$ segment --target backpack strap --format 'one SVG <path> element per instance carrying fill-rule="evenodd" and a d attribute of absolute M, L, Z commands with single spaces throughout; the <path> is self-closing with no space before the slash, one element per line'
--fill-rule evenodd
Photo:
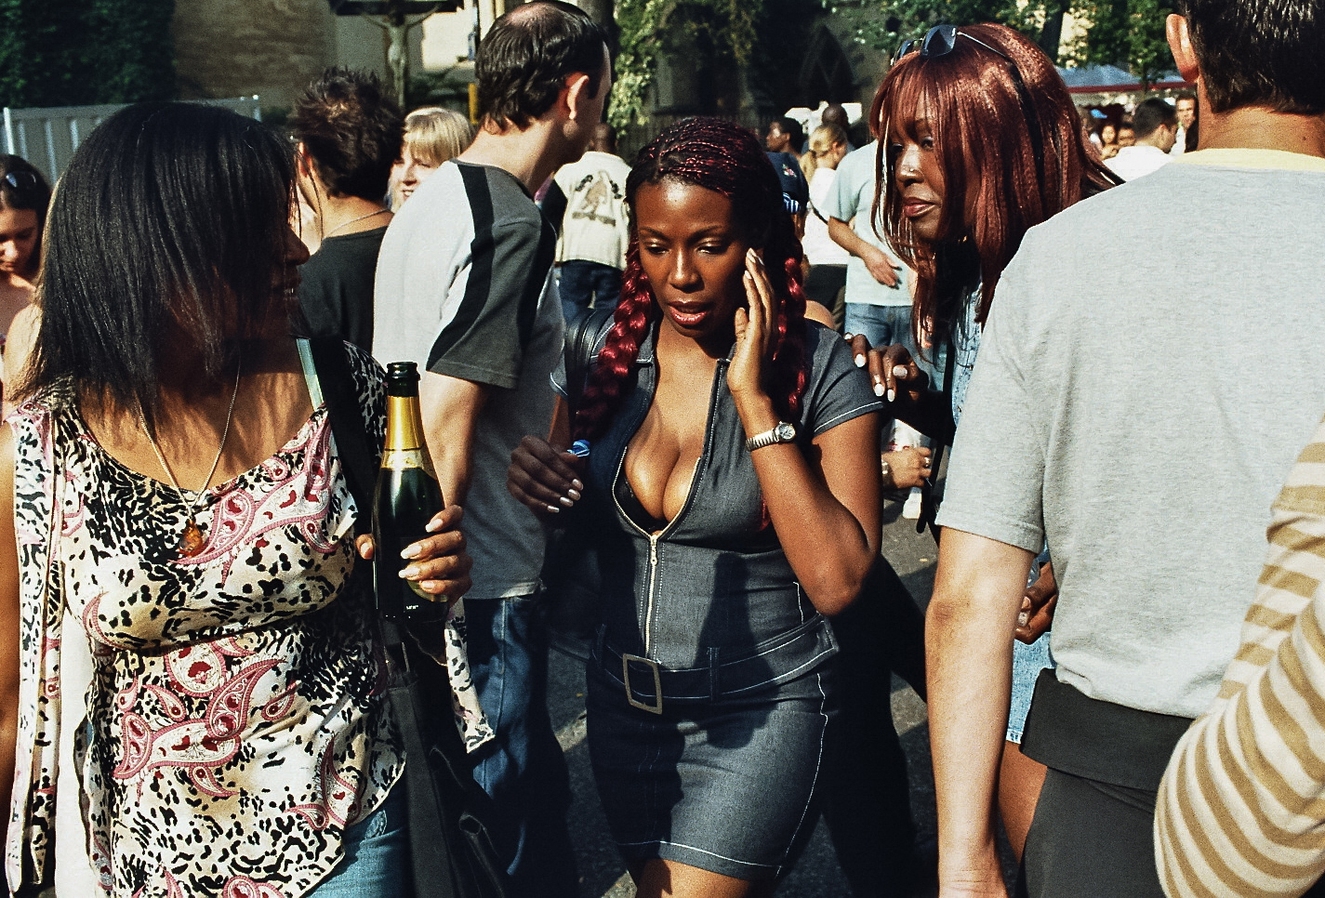
<path fill-rule="evenodd" d="M 596 349 L 601 338 L 613 321 L 615 308 L 585 308 L 578 311 L 576 315 L 566 322 L 564 344 L 567 398 L 572 411 L 577 407 L 596 356 Z"/>

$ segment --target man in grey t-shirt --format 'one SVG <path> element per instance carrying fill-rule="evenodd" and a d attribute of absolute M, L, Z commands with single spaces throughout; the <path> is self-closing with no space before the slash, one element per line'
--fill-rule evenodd
<path fill-rule="evenodd" d="M 1143 178 L 1074 206 L 1029 232 L 998 285 L 958 432 L 940 522 L 944 527 L 936 584 L 926 623 L 930 722 L 939 812 L 941 895 L 1006 896 L 991 822 L 994 788 L 1008 703 L 1013 632 L 1031 558 L 1047 537 L 1060 587 L 1052 640 L 1057 669 L 1040 675 L 1022 751 L 1050 768 L 1024 851 L 1027 895 L 1058 898 L 1160 898 L 1151 834 L 1155 794 L 1169 755 L 1190 720 L 1211 701 L 1234 650 L 1260 567 L 1270 502 L 1325 409 L 1325 261 L 1310 236 L 1325 233 L 1325 74 L 1318 50 L 1325 38 L 1325 7 L 1309 0 L 1182 0 L 1183 16 L 1168 17 L 1168 37 L 1180 72 L 1202 93 L 1202 148 Z M 1195 226 L 1175 234 L 1170 216 L 1179 205 Z M 1240 260 L 1236 283 L 1226 276 L 1230 258 Z M 1173 258 L 1187 261 L 1182 279 L 1172 273 Z M 1090 285 L 1113 284 L 1105 300 Z"/>
<path fill-rule="evenodd" d="M 549 375 L 561 357 L 563 324 L 559 301 L 549 279 L 556 236 L 533 202 L 532 194 L 554 171 L 582 155 L 602 114 L 611 79 L 605 35 L 583 12 L 565 3 L 544 0 L 517 7 L 495 23 L 482 44 L 475 68 L 483 122 L 472 145 L 416 191 L 384 236 L 377 272 L 374 354 L 379 360 L 414 359 L 423 371 L 420 393 L 426 435 L 445 499 L 463 505 L 474 586 L 466 600 L 468 655 L 481 704 L 496 737 L 475 754 L 475 778 L 494 799 L 496 835 L 510 862 L 515 894 L 524 898 L 559 898 L 577 893 L 573 852 L 566 828 L 569 788 L 565 762 L 552 730 L 546 705 L 547 635 L 537 596 L 544 535 L 538 522 L 504 488 L 510 453 L 526 433 L 548 433 L 554 405 Z"/>

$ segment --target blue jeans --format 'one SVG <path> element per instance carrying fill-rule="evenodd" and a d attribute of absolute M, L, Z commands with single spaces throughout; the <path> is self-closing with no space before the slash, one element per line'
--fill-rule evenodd
<path fill-rule="evenodd" d="M 561 263 L 558 287 L 566 320 L 570 320 L 578 309 L 589 308 L 592 300 L 593 308 L 614 308 L 619 301 L 622 288 L 623 271 L 614 267 L 586 260 L 569 260 Z"/>
<path fill-rule="evenodd" d="M 407 826 L 408 808 L 403 781 L 397 784 L 383 804 L 366 818 L 346 830 L 344 841 L 344 856 L 331 875 L 314 888 L 305 898 L 393 898 L 410 894 L 411 887 Z"/>
<path fill-rule="evenodd" d="M 873 347 L 881 349 L 893 344 L 902 343 L 914 357 L 919 357 L 911 326 L 911 305 L 884 306 L 847 302 L 844 327 L 846 333 L 864 335 Z"/>
<path fill-rule="evenodd" d="M 473 755 L 475 780 L 493 800 L 492 828 L 500 851 L 509 861 L 515 896 L 554 898 L 577 895 L 574 855 L 566 820 L 571 797 L 566 760 L 554 734 L 547 706 L 548 638 L 545 606 L 537 595 L 500 599 L 470 599 L 466 601 L 468 656 L 479 701 L 497 736 Z"/>

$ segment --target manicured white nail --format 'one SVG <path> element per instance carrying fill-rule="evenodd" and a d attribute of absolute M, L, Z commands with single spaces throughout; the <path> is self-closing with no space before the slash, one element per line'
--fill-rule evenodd
<path fill-rule="evenodd" d="M 860 368 L 865 366 L 867 361 L 866 356 L 862 354 L 859 354 L 854 357 L 854 363 L 856 367 Z"/>
<path fill-rule="evenodd" d="M 567 497 L 560 497 L 558 501 L 561 506 L 567 508 L 573 508 L 574 502 L 571 498 Z"/>
<path fill-rule="evenodd" d="M 412 559 L 418 556 L 420 553 L 419 547 L 415 544 L 411 544 L 403 549 L 400 554 L 400 557 L 404 559 Z"/>
<path fill-rule="evenodd" d="M 584 489 L 584 484 L 578 479 L 572 479 L 571 486 L 573 490 L 582 492 Z"/>
<path fill-rule="evenodd" d="M 551 505 L 547 505 L 546 508 L 547 511 L 554 514 L 559 513 L 561 509 L 557 506 Z"/>
<path fill-rule="evenodd" d="M 577 489 L 572 488 L 568 491 L 567 496 L 573 501 L 577 501 L 583 496 Z"/>
<path fill-rule="evenodd" d="M 401 579 L 408 579 L 418 575 L 419 573 L 419 568 L 415 566 L 411 565 L 401 569 L 398 574 Z"/>
<path fill-rule="evenodd" d="M 889 403 L 894 402 L 896 397 L 895 389 L 888 389 L 886 398 Z"/>

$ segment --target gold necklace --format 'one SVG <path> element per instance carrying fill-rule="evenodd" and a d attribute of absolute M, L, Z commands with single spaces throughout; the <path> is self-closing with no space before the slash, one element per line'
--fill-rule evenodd
<path fill-rule="evenodd" d="M 201 553 L 205 545 L 205 538 L 201 528 L 196 522 L 195 516 L 197 507 L 217 470 L 228 436 L 235 406 L 242 367 L 242 356 L 237 362 L 235 382 L 220 445 L 208 475 L 194 500 L 188 502 L 163 454 L 155 441 L 149 428 L 140 402 L 137 409 L 140 424 L 156 457 L 181 501 L 187 507 L 187 520 L 177 548 L 182 557 L 193 557 Z"/>
<path fill-rule="evenodd" d="M 383 209 L 377 210 L 343 222 L 329 231 L 325 232 L 322 239 L 326 239 L 338 231 L 355 223 L 377 215 L 386 213 L 389 210 Z"/>

